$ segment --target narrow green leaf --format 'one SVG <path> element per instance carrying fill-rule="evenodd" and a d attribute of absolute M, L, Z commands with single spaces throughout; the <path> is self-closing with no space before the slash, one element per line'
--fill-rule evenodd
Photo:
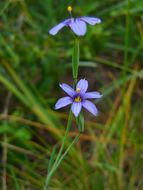
<path fill-rule="evenodd" d="M 78 75 L 78 71 L 79 59 L 79 41 L 76 37 L 74 44 L 73 52 L 72 59 L 72 70 L 74 82 L 76 83 Z"/>

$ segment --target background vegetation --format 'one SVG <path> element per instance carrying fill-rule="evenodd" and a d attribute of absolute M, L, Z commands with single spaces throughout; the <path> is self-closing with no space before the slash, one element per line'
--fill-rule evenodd
<path fill-rule="evenodd" d="M 98 117 L 95 117 L 85 111 L 86 126 L 85 131 L 77 145 L 70 152 L 52 179 L 51 184 L 51 190 L 108 190 L 139 190 L 143 189 L 143 99 L 143 72 L 142 68 L 143 52 L 143 1 L 139 0 L 95 0 L 77 1 L 53 0 L 4 0 L 0 2 L 0 106 L 0 131 L 1 153 L 0 172 L 1 178 L 0 187 L 5 190 L 7 185 L 7 190 L 41 190 L 44 184 L 47 172 L 48 165 L 53 148 L 58 150 L 64 132 L 69 109 L 54 112 L 53 107 L 57 99 L 63 95 L 58 85 L 60 81 L 72 84 L 71 63 L 71 59 L 73 43 L 73 33 L 67 28 L 63 29 L 59 34 L 54 37 L 48 34 L 48 30 L 55 25 L 69 16 L 66 9 L 69 4 L 73 6 L 73 15 L 78 16 L 87 15 L 92 16 L 96 16 L 102 19 L 102 23 L 94 27 L 88 26 L 88 30 L 87 35 L 80 39 L 80 74 L 79 78 L 88 78 L 90 85 L 89 89 L 100 91 L 104 96 L 100 102 L 95 102 L 100 112 Z M 73 124 L 73 130 L 70 134 L 71 137 L 75 136 L 77 132 L 76 124 Z"/>

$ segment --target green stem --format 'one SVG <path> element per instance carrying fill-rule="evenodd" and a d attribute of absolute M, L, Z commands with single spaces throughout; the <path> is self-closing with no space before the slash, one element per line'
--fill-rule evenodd
<path fill-rule="evenodd" d="M 52 172 L 56 166 L 60 158 L 65 145 L 65 142 L 66 140 L 71 127 L 72 117 L 72 113 L 71 110 L 68 118 L 68 121 L 66 130 L 62 143 L 61 147 L 54 163 L 50 171 L 49 170 L 49 175 L 48 173 L 47 177 L 44 189 L 45 190 L 47 189 L 49 183 L 52 176 L 54 172 Z"/>
<path fill-rule="evenodd" d="M 58 154 L 55 162 L 53 166 L 54 167 L 57 163 L 61 155 L 64 148 L 65 142 L 67 138 L 67 136 L 69 132 L 71 127 L 72 118 L 72 114 L 71 110 L 69 116 L 68 120 L 67 127 L 63 140 L 61 147 Z"/>
<path fill-rule="evenodd" d="M 74 139 L 70 145 L 68 147 L 61 157 L 59 159 L 55 166 L 52 168 L 48 176 L 47 177 L 46 184 L 43 190 L 47 190 L 52 176 L 59 166 L 61 162 L 65 157 L 75 143 L 79 140 L 81 133 L 78 133 L 78 134 Z"/>
<path fill-rule="evenodd" d="M 72 73 L 74 81 L 74 86 L 77 82 L 78 74 L 79 60 L 79 50 L 80 52 L 79 47 L 79 41 L 77 37 L 74 42 L 74 45 L 72 59 Z"/>
<path fill-rule="evenodd" d="M 70 150 L 74 144 L 78 141 L 81 135 L 80 131 L 78 134 L 72 142 L 68 147 L 64 153 L 59 160 L 56 167 L 58 167 L 61 162 Z"/>

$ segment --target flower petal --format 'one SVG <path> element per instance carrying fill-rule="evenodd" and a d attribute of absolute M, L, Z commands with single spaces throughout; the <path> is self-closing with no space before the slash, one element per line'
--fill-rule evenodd
<path fill-rule="evenodd" d="M 84 98 L 87 99 L 97 98 L 101 98 L 102 96 L 99 92 L 93 91 L 95 92 L 88 92 L 84 94 Z"/>
<path fill-rule="evenodd" d="M 60 98 L 55 105 L 55 109 L 59 109 L 68 105 L 72 103 L 72 99 L 68 96 L 66 97 Z"/>
<path fill-rule="evenodd" d="M 91 102 L 87 100 L 85 100 L 82 104 L 85 109 L 86 109 L 94 115 L 96 116 L 98 113 L 98 111 L 95 105 Z"/>
<path fill-rule="evenodd" d="M 84 21 L 91 25 L 94 25 L 101 22 L 101 19 L 94 17 L 80 17 L 80 20 Z"/>
<path fill-rule="evenodd" d="M 75 94 L 75 92 L 73 88 L 68 85 L 64 83 L 60 84 L 60 87 L 71 97 L 73 97 Z"/>
<path fill-rule="evenodd" d="M 88 87 L 88 81 L 86 79 L 81 79 L 78 83 L 77 82 L 76 89 L 79 88 L 81 93 L 81 94 L 86 92 Z"/>
<path fill-rule="evenodd" d="M 73 103 L 71 108 L 73 113 L 75 116 L 76 118 L 78 116 L 81 110 L 82 106 L 81 102 L 75 102 Z"/>
<path fill-rule="evenodd" d="M 75 34 L 79 36 L 83 36 L 86 32 L 86 23 L 77 18 L 76 19 L 68 25 L 70 26 L 70 27 Z"/>
<path fill-rule="evenodd" d="M 61 30 L 64 26 L 68 25 L 68 24 L 70 21 L 70 19 L 67 19 L 65 20 L 52 28 L 52 29 L 49 30 L 49 34 L 54 35 L 56 35 L 60 29 Z"/>

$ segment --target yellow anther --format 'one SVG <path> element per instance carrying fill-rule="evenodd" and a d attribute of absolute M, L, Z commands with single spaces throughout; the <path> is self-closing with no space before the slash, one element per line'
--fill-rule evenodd
<path fill-rule="evenodd" d="M 72 7 L 70 6 L 67 7 L 68 12 L 71 12 L 72 11 Z"/>
<path fill-rule="evenodd" d="M 73 100 L 76 102 L 81 102 L 81 98 L 82 97 L 78 96 Z"/>
<path fill-rule="evenodd" d="M 80 92 L 80 88 L 77 88 L 76 91 L 78 94 Z"/>

